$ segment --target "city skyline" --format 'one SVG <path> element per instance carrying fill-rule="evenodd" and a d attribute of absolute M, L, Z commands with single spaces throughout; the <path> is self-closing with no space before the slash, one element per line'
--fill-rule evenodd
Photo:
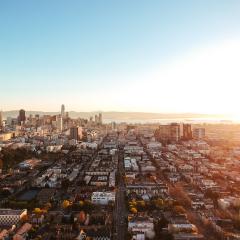
<path fill-rule="evenodd" d="M 190 1 L 164 3 L 160 1 L 136 1 L 116 3 L 108 1 L 103 5 L 96 1 L 92 4 L 80 1 L 72 1 L 71 5 L 63 1 L 48 1 L 35 2 L 27 1 L 23 4 L 16 1 L 12 3 L 2 3 L 0 15 L 2 34 L 0 41 L 1 54 L 0 61 L 0 80 L 3 86 L 0 90 L 1 109 L 5 111 L 23 108 L 33 110 L 53 111 L 58 109 L 59 102 L 64 102 L 71 110 L 80 111 L 114 111 L 153 112 L 161 113 L 172 112 L 180 113 L 187 112 L 213 114 L 231 114 L 237 117 L 240 115 L 235 103 L 240 101 L 238 94 L 238 80 L 240 76 L 238 65 L 240 58 L 239 1 L 202 1 L 198 3 Z"/>
<path fill-rule="evenodd" d="M 95 240 L 99 239 L 110 240 L 240 240 L 240 111 L 238 105 L 240 101 L 240 70 L 240 0 L 164 0 L 93 0 L 89 1 L 79 0 L 14 0 L 0 1 L 0 240 Z"/>

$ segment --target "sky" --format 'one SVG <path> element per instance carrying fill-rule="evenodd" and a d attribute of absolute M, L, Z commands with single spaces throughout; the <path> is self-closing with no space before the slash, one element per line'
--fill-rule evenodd
<path fill-rule="evenodd" d="M 237 105 L 240 101 L 240 13 L 240 0 L 203 0 L 199 1 L 187 0 L 170 0 L 166 1 L 156 0 L 48 0 L 11 0 L 9 1 L 0 1 L 0 110 L 11 110 L 18 109 L 52 111 L 59 110 L 62 103 L 66 105 L 67 110 L 84 111 L 127 111 L 158 112 L 229 113 L 240 117 L 240 109 Z"/>

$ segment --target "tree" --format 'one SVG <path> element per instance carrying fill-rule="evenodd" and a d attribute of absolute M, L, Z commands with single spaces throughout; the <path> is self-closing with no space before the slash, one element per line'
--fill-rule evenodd
<path fill-rule="evenodd" d="M 47 213 L 47 210 L 45 209 L 36 208 L 33 210 L 33 214 L 34 213 L 38 215 L 41 215 Z"/>
<path fill-rule="evenodd" d="M 39 208 L 34 208 L 33 212 L 37 214 L 40 214 L 41 213 L 41 209 Z"/>
<path fill-rule="evenodd" d="M 159 219 L 155 225 L 155 228 L 154 228 L 157 235 L 159 237 L 161 233 L 163 228 L 167 227 L 168 223 L 167 219 L 163 216 L 162 216 L 160 220 Z"/>
<path fill-rule="evenodd" d="M 95 205 L 93 205 L 91 201 L 85 200 L 84 202 L 83 209 L 87 212 L 93 210 L 91 209 L 98 207 Z"/>
<path fill-rule="evenodd" d="M 79 221 L 82 225 L 84 223 L 86 219 L 86 215 L 84 211 L 80 211 L 79 216 Z"/>
<path fill-rule="evenodd" d="M 53 205 L 49 202 L 44 205 L 44 209 L 46 209 L 48 211 L 52 206 Z"/>
<path fill-rule="evenodd" d="M 128 231 L 126 235 L 126 240 L 132 240 L 133 236 L 133 234 L 132 233 Z"/>
<path fill-rule="evenodd" d="M 164 201 L 162 199 L 158 198 L 159 199 L 155 200 L 155 206 L 158 208 L 162 208 L 164 204 Z"/>
<path fill-rule="evenodd" d="M 172 235 L 172 234 L 169 233 L 165 233 L 161 235 L 161 239 L 168 240 L 173 240 L 174 239 Z"/>
<path fill-rule="evenodd" d="M 61 185 L 63 189 L 67 189 L 69 187 L 70 181 L 67 179 L 63 179 L 61 183 Z"/>
<path fill-rule="evenodd" d="M 186 211 L 183 207 L 179 205 L 180 206 L 174 206 L 174 211 L 178 214 L 185 214 L 186 212 Z"/>
<path fill-rule="evenodd" d="M 69 200 L 64 200 L 62 204 L 62 206 L 64 209 L 68 208 L 71 204 Z"/>
<path fill-rule="evenodd" d="M 39 216 L 42 212 L 40 208 L 36 208 L 32 211 L 36 214 L 39 214 Z"/>
<path fill-rule="evenodd" d="M 129 208 L 131 209 L 132 208 L 136 208 L 137 204 L 137 202 L 133 200 L 134 201 L 129 201 L 128 205 L 129 203 Z"/>
<path fill-rule="evenodd" d="M 217 192 L 213 192 L 211 189 L 207 189 L 205 193 L 205 197 L 210 198 L 215 201 L 217 201 L 218 197 L 219 199 L 219 194 Z"/>
<path fill-rule="evenodd" d="M 137 201 L 137 208 L 139 211 L 143 211 L 145 209 L 146 205 L 145 201 L 141 200 L 142 201 Z"/>
<path fill-rule="evenodd" d="M 130 210 L 133 214 L 137 214 L 138 210 L 137 212 L 137 209 L 133 207 L 133 208 L 130 209 Z"/>
<path fill-rule="evenodd" d="M 141 200 L 142 201 L 137 201 L 137 206 L 145 207 L 146 203 L 145 205 L 145 201 Z"/>

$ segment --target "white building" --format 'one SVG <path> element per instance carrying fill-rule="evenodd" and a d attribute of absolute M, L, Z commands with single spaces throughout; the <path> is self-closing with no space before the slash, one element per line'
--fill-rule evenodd
<path fill-rule="evenodd" d="M 103 205 L 107 205 L 110 202 L 115 202 L 115 192 L 93 192 L 91 198 L 92 203 L 97 204 Z"/>
<path fill-rule="evenodd" d="M 153 218 L 136 217 L 128 222 L 128 231 L 131 231 L 133 234 L 133 239 L 137 239 L 144 240 L 146 239 L 146 235 L 151 232 L 155 235 L 154 231 L 154 227 Z"/>
<path fill-rule="evenodd" d="M 6 209 L 0 209 L 0 225 L 5 226 L 10 226 L 18 224 L 22 218 L 23 219 L 27 214 L 27 209 L 20 210 Z"/>
<path fill-rule="evenodd" d="M 147 144 L 147 146 L 148 149 L 156 149 L 157 150 L 161 148 L 162 146 L 162 144 L 161 143 L 156 141 L 153 141 Z"/>

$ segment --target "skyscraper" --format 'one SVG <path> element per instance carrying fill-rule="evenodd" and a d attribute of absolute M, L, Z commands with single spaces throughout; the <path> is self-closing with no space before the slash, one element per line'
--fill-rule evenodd
<path fill-rule="evenodd" d="M 205 128 L 194 128 L 193 131 L 193 138 L 196 139 L 204 139 L 205 137 Z"/>
<path fill-rule="evenodd" d="M 61 115 L 63 119 L 65 116 L 65 107 L 63 103 L 61 106 Z"/>
<path fill-rule="evenodd" d="M 180 125 L 176 123 L 173 123 L 165 125 L 160 125 L 155 134 L 156 138 L 161 142 L 178 142 L 180 139 Z"/>
<path fill-rule="evenodd" d="M 24 123 L 26 121 L 25 110 L 21 109 L 19 112 L 18 121 L 19 124 Z"/>
<path fill-rule="evenodd" d="M 14 120 L 10 117 L 7 117 L 7 121 L 6 119 L 7 125 L 11 126 L 12 124 L 12 120 Z"/>
<path fill-rule="evenodd" d="M 95 115 L 95 124 L 99 124 L 99 119 L 98 115 Z"/>
<path fill-rule="evenodd" d="M 191 124 L 183 124 L 183 140 L 191 140 L 192 139 L 192 135 Z"/>
<path fill-rule="evenodd" d="M 102 113 L 99 113 L 99 118 L 98 116 L 99 124 L 102 124 Z"/>
<path fill-rule="evenodd" d="M 62 132 L 63 130 L 63 120 L 62 115 L 58 115 L 56 118 L 56 122 L 58 131 Z"/>
<path fill-rule="evenodd" d="M 82 139 L 82 128 L 80 127 L 71 127 L 70 130 L 70 137 L 71 141 L 73 139 L 78 140 Z"/>

